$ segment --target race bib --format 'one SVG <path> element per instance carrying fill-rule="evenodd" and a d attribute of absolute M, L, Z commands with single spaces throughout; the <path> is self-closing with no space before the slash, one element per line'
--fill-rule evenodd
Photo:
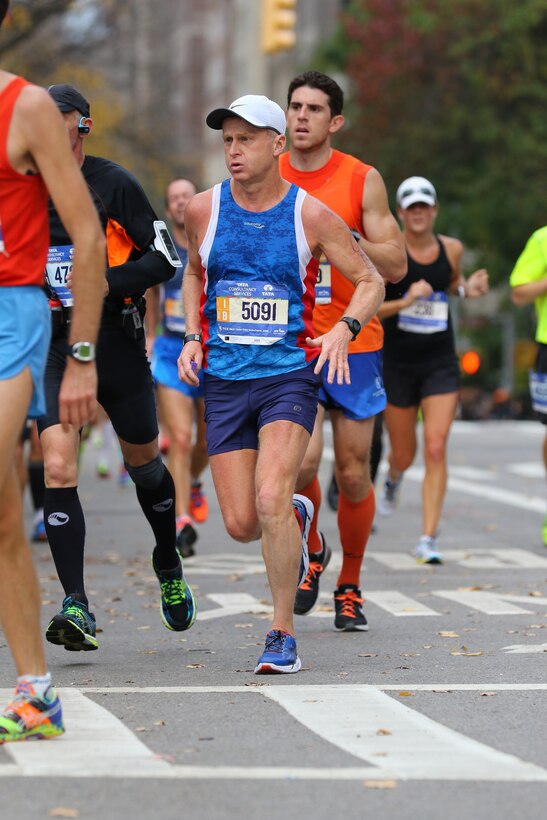
<path fill-rule="evenodd" d="M 532 402 L 532 408 L 538 412 L 547 415 L 547 373 L 538 373 L 530 369 L 529 374 L 529 385 Z"/>
<path fill-rule="evenodd" d="M 166 293 L 164 301 L 164 320 L 165 326 L 168 331 L 182 335 L 185 333 L 185 323 L 184 310 L 182 300 L 182 292 L 179 288 L 178 290 L 170 290 L 168 294 Z"/>
<path fill-rule="evenodd" d="M 448 327 L 448 298 L 445 292 L 435 292 L 427 299 L 418 299 L 410 306 L 399 311 L 398 324 L 399 329 L 412 333 L 429 334 L 446 331 Z"/>
<path fill-rule="evenodd" d="M 319 265 L 318 274 L 315 286 L 315 304 L 331 304 L 331 263 L 323 256 L 320 261 Z"/>
<path fill-rule="evenodd" d="M 272 345 L 287 335 L 288 316 L 288 290 L 283 287 L 264 282 L 238 282 L 225 280 L 218 283 L 216 301 L 218 334 L 223 341 L 230 344 Z"/>
<path fill-rule="evenodd" d="M 64 307 L 71 307 L 73 304 L 73 298 L 71 290 L 67 286 L 67 281 L 68 275 L 72 272 L 74 248 L 71 244 L 65 246 L 49 247 L 46 268 L 46 281 L 51 290 L 54 291 L 58 299 Z"/>

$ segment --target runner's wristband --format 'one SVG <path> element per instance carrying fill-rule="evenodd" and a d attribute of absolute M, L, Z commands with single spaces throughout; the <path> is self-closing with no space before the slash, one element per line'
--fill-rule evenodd
<path fill-rule="evenodd" d="M 184 344 L 191 341 L 196 341 L 200 343 L 201 345 L 202 341 L 202 335 L 200 334 L 189 334 L 184 336 Z"/>

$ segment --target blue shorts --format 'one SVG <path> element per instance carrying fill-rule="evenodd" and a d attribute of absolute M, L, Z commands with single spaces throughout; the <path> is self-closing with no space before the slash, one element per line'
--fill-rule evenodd
<path fill-rule="evenodd" d="M 341 411 L 346 418 L 360 420 L 371 418 L 384 410 L 386 405 L 386 395 L 382 375 L 382 353 L 380 349 L 379 351 L 349 354 L 348 359 L 350 371 L 351 384 L 338 385 L 335 381 L 332 385 L 327 383 L 328 363 L 326 363 L 322 371 L 323 381 L 318 397 L 321 404 L 328 410 L 332 409 Z"/>
<path fill-rule="evenodd" d="M 204 394 L 203 385 L 203 371 L 199 373 L 200 387 L 195 387 L 187 384 L 179 379 L 177 362 L 183 345 L 182 340 L 176 337 L 161 336 L 156 338 L 152 356 L 152 374 L 156 384 L 175 390 L 193 399 L 202 398 Z"/>
<path fill-rule="evenodd" d="M 15 377 L 28 366 L 30 370 L 34 389 L 29 409 L 27 415 L 33 419 L 45 414 L 44 375 L 51 333 L 51 320 L 47 299 L 42 289 L 37 286 L 29 285 L 25 286 L 0 287 L 0 380 L 6 380 Z"/>
<path fill-rule="evenodd" d="M 313 373 L 313 363 L 304 368 L 276 376 L 245 380 L 225 380 L 205 373 L 205 414 L 207 442 L 209 455 L 245 449 L 258 449 L 259 431 L 266 424 L 280 420 L 287 420 L 303 426 L 311 436 L 313 430 L 317 409 L 317 394 L 321 378 Z"/>

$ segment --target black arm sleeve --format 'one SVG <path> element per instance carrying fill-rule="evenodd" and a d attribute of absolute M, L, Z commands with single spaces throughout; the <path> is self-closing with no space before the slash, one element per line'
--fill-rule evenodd
<path fill-rule="evenodd" d="M 122 297 L 136 294 L 143 295 L 147 289 L 170 279 L 175 274 L 176 270 L 161 252 L 154 250 L 150 250 L 137 260 L 131 260 L 120 265 L 107 268 L 106 276 L 109 287 L 109 296 L 116 297 Z"/>

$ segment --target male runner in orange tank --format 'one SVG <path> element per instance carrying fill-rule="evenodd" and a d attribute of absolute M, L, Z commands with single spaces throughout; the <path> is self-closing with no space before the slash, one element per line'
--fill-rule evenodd
<path fill-rule="evenodd" d="M 335 474 L 339 490 L 338 522 L 343 560 L 334 595 L 336 629 L 340 631 L 366 631 L 368 627 L 362 608 L 360 570 L 375 511 L 374 492 L 370 478 L 370 450 L 374 416 L 386 407 L 381 367 L 382 327 L 375 316 L 362 330 L 348 317 L 347 326 L 352 338 L 349 350 L 351 385 L 329 385 L 325 382 L 319 396 L 320 406 L 311 440 L 299 475 L 298 490 L 313 501 L 317 515 L 321 499 L 321 491 L 317 476 L 323 447 L 322 427 L 325 409 L 329 410 L 333 430 L 335 457 Z M 298 185 L 326 204 L 343 219 L 385 280 L 396 283 L 406 274 L 406 257 L 402 235 L 389 207 L 386 190 L 381 176 L 375 168 L 332 148 L 331 139 L 343 126 L 343 91 L 333 79 L 316 71 L 308 71 L 292 80 L 289 86 L 287 118 L 290 151 L 281 157 L 280 172 L 285 179 Z M 342 318 L 351 294 L 351 284 L 325 259 L 321 266 L 321 279 L 316 288 L 316 304 L 313 317 L 315 334 L 322 334 Z M 319 533 L 314 519 L 309 539 L 310 571 L 296 592 L 295 613 L 306 614 L 316 602 L 319 589 L 319 577 L 330 559 L 330 550 Z"/>

